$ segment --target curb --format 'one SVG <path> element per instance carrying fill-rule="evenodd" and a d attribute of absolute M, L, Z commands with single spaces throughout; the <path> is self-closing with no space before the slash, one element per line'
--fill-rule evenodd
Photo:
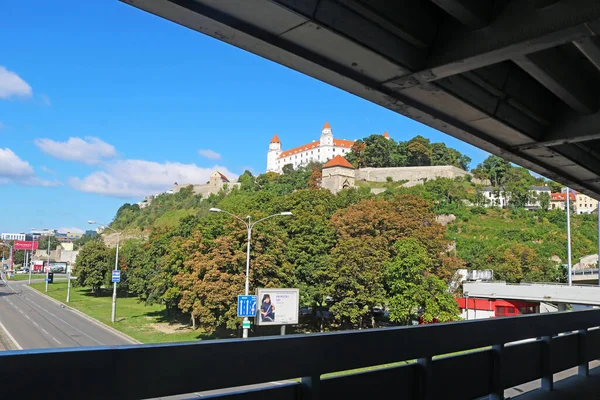
<path fill-rule="evenodd" d="M 49 296 L 44 293 L 32 288 L 29 285 L 25 284 L 23 285 L 30 290 L 43 296 L 57 304 L 62 306 L 68 309 L 91 322 L 95 324 L 128 341 L 133 344 L 143 344 L 143 343 L 108 325 L 82 312 L 64 303 Z"/>

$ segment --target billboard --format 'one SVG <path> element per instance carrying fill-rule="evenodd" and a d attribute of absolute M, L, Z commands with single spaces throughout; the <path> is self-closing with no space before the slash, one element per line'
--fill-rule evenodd
<path fill-rule="evenodd" d="M 14 249 L 18 251 L 23 250 L 32 250 L 32 245 L 34 250 L 38 250 L 38 242 L 36 241 L 14 241 Z"/>
<path fill-rule="evenodd" d="M 297 324 L 299 311 L 299 289 L 262 288 L 257 289 L 257 297 L 258 305 L 256 321 L 256 325 L 278 325 Z"/>

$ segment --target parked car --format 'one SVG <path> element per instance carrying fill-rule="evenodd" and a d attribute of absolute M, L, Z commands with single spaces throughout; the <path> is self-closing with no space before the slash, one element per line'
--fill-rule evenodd
<path fill-rule="evenodd" d="M 63 266 L 54 266 L 52 267 L 51 268 L 51 272 L 56 273 L 65 273 L 65 267 Z"/>

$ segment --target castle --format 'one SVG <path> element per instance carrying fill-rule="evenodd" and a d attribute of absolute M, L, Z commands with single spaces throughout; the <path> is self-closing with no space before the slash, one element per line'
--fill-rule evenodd
<path fill-rule="evenodd" d="M 207 197 L 211 194 L 216 194 L 222 189 L 231 189 L 234 187 L 238 187 L 241 183 L 232 183 L 226 176 L 219 172 L 216 171 L 211 174 L 209 182 L 205 184 L 183 184 L 181 185 L 176 182 L 173 187 L 173 193 L 177 193 L 183 188 L 187 187 L 191 187 L 194 194 L 198 195 L 202 195 L 203 197 Z"/>
<path fill-rule="evenodd" d="M 320 140 L 288 150 L 282 150 L 281 142 L 276 134 L 274 135 L 270 143 L 267 158 L 267 172 L 272 172 L 281 173 L 284 165 L 290 164 L 295 168 L 307 165 L 311 162 L 317 162 L 324 163 L 332 159 L 337 155 L 344 155 L 350 152 L 351 148 L 354 143 L 352 140 L 336 139 L 333 136 L 332 130 L 328 122 L 326 122 L 321 132 Z"/>

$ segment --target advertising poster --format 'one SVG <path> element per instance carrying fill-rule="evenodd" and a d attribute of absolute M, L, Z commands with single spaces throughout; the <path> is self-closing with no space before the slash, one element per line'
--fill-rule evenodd
<path fill-rule="evenodd" d="M 297 324 L 299 311 L 299 289 L 262 288 L 257 290 L 257 299 L 258 305 L 256 321 L 256 325 L 278 325 Z"/>

